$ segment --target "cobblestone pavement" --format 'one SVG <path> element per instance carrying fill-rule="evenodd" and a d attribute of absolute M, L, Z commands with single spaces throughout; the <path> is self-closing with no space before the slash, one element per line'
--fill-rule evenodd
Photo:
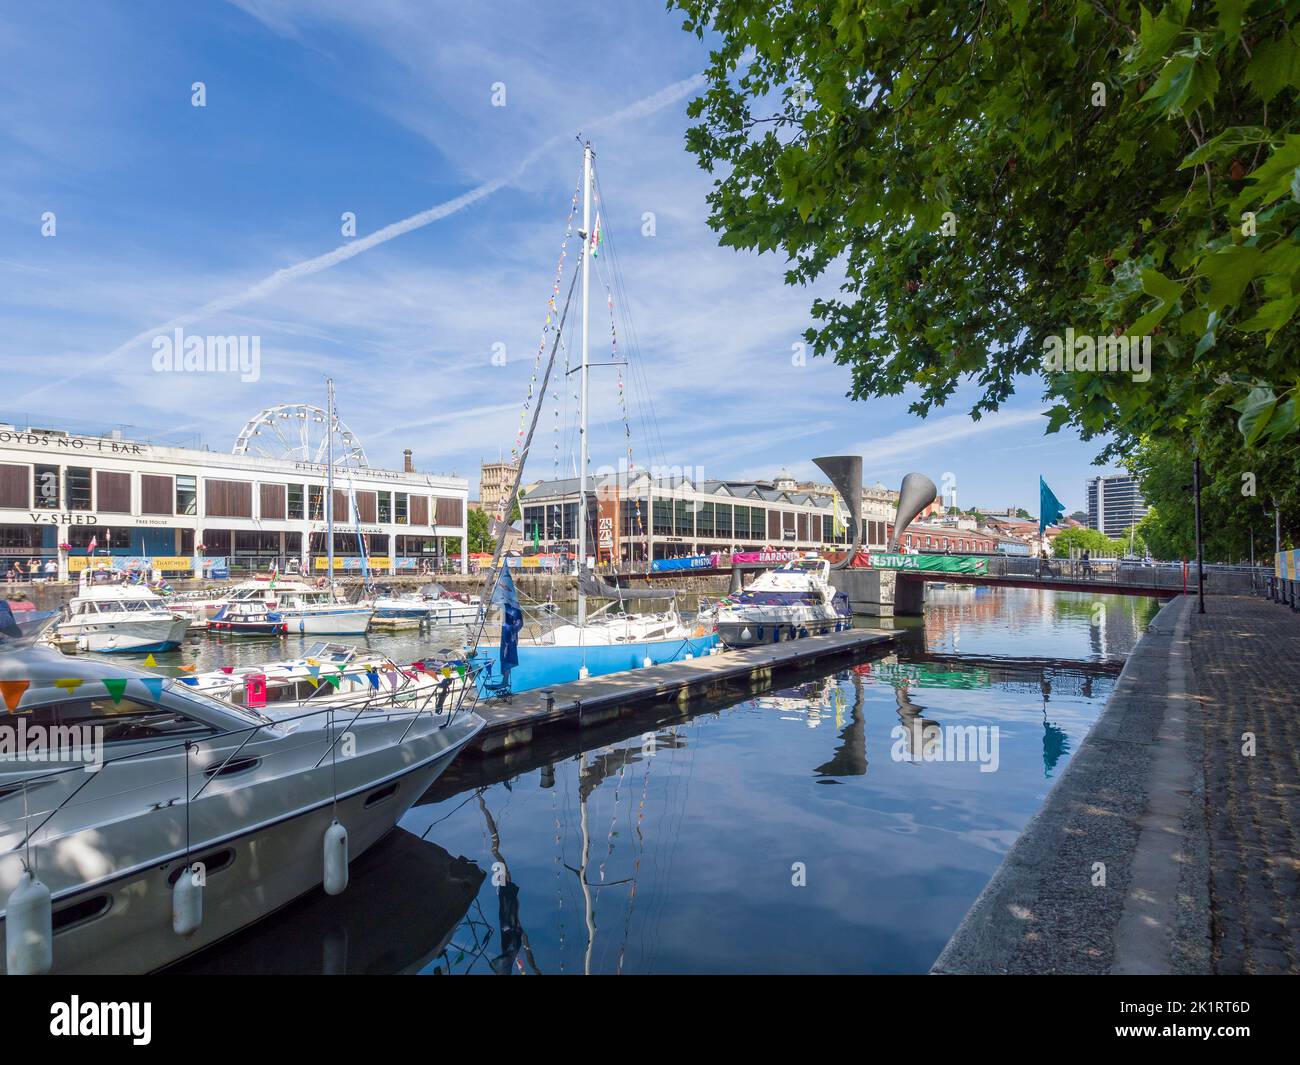
<path fill-rule="evenodd" d="M 1191 612 L 1189 631 L 1197 700 L 1203 708 L 1203 758 L 1208 836 L 1213 964 L 1215 972 L 1267 974 L 1300 971 L 1300 921 L 1297 916 L 1300 833 L 1300 616 L 1260 597 L 1207 596 L 1205 616 Z"/>

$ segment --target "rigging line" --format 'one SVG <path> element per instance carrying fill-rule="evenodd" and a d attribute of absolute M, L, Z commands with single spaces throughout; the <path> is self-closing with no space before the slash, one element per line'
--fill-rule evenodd
<path fill-rule="evenodd" d="M 661 462 L 666 462 L 666 451 L 663 444 L 662 430 L 658 422 L 658 417 L 644 372 L 640 365 L 642 361 L 639 337 L 631 312 L 631 303 L 628 295 L 614 228 L 605 219 L 602 228 L 602 239 L 608 246 L 611 273 L 614 277 L 625 325 L 629 348 L 636 356 L 635 361 L 640 369 L 645 388 L 645 401 L 653 423 L 653 430 L 657 443 Z M 602 200 L 604 196 L 598 172 L 593 163 L 593 181 Z M 647 447 L 652 448 L 656 445 L 647 427 Z"/>
<path fill-rule="evenodd" d="M 476 652 L 484 630 L 488 610 L 500 576 L 499 570 L 508 526 L 503 523 L 498 535 L 491 566 L 480 599 L 484 607 L 473 642 L 468 650 L 471 656 Z M 534 408 L 533 415 L 519 459 L 511 491 L 505 502 L 506 512 L 510 513 L 519 496 L 522 476 L 541 412 L 542 406 L 539 402 Z M 545 395 L 555 363 L 555 358 L 566 320 L 575 286 L 581 272 L 574 270 L 560 320 L 557 326 L 555 338 L 540 389 L 541 394 Z"/>

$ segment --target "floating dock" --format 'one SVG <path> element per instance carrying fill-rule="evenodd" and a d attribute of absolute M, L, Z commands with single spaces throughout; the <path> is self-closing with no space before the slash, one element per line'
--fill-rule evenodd
<path fill-rule="evenodd" d="M 768 690 L 780 676 L 820 666 L 859 661 L 888 646 L 903 635 L 902 631 L 851 630 L 760 647 L 730 650 L 713 655 L 595 677 L 514 695 L 509 703 L 499 699 L 480 699 L 472 709 L 487 722 L 468 751 L 491 754 L 532 743 L 536 732 L 554 727 L 584 727 L 603 723 L 650 706 L 676 703 L 684 709 L 700 701 L 740 696 Z"/>

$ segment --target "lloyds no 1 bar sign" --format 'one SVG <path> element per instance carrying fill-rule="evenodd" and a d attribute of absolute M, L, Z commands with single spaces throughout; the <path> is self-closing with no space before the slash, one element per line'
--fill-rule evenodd
<path fill-rule="evenodd" d="M 872 567 L 877 569 L 900 570 L 918 570 L 978 574 L 987 574 L 987 559 L 973 556 L 920 554 L 898 554 L 872 553 L 870 557 Z"/>
<path fill-rule="evenodd" d="M 619 495 L 616 485 L 602 486 L 597 492 L 598 506 L 596 528 L 596 546 L 597 562 L 617 562 L 619 558 Z"/>

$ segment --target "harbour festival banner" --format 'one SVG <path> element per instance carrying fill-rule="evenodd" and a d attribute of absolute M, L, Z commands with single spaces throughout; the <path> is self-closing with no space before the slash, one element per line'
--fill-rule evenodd
<path fill-rule="evenodd" d="M 978 574 L 987 574 L 987 559 L 973 556 L 921 554 L 896 554 L 874 553 L 870 557 L 871 566 L 876 569 L 897 570 L 918 570 Z"/>
<path fill-rule="evenodd" d="M 653 560 L 651 564 L 651 570 L 657 572 L 717 568 L 719 561 L 719 556 L 716 552 L 712 554 Z"/>
<path fill-rule="evenodd" d="M 751 563 L 774 564 L 782 563 L 801 556 L 801 552 L 786 550 L 775 550 L 771 551 L 747 552 L 732 553 L 731 558 L 732 564 L 743 563 Z"/>

